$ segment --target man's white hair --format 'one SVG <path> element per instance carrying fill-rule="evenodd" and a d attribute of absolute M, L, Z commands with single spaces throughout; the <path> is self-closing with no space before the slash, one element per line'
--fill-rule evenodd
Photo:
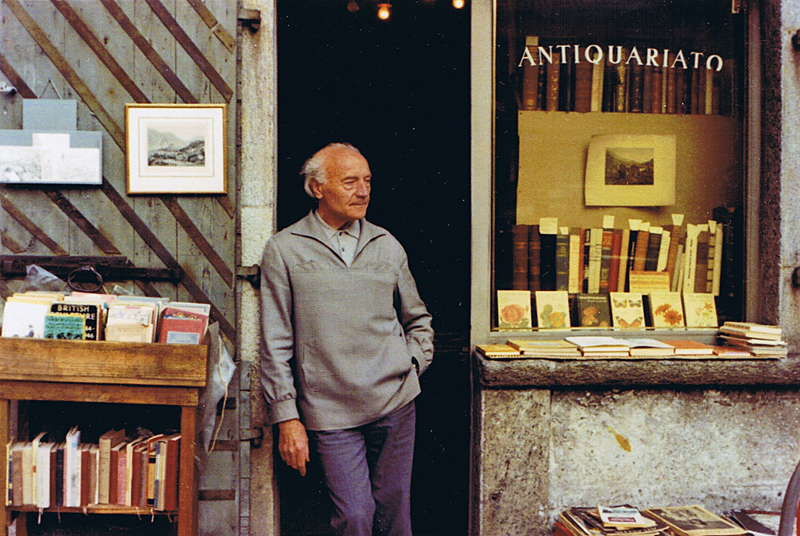
<path fill-rule="evenodd" d="M 300 174 L 304 179 L 304 187 L 306 194 L 313 198 L 316 198 L 311 188 L 311 181 L 312 179 L 321 184 L 325 183 L 327 179 L 327 149 L 336 148 L 350 150 L 356 154 L 361 155 L 360 151 L 350 143 L 339 142 L 329 144 L 312 155 L 304 164 L 301 169 Z"/>

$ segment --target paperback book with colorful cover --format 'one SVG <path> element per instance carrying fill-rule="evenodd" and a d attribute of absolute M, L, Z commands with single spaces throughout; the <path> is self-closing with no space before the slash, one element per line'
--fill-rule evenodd
<path fill-rule="evenodd" d="M 610 293 L 611 309 L 614 327 L 631 328 L 645 328 L 643 297 L 642 293 Z"/>

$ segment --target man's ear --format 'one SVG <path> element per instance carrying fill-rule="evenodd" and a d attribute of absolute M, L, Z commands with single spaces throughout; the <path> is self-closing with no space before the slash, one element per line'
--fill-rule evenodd
<path fill-rule="evenodd" d="M 322 192 L 321 183 L 320 183 L 315 179 L 311 179 L 310 183 L 310 187 L 315 198 L 320 199 L 323 197 Z"/>

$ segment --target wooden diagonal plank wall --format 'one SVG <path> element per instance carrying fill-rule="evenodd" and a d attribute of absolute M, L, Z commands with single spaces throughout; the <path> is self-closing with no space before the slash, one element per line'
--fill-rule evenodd
<path fill-rule="evenodd" d="M 101 187 L 64 188 L 0 187 L 0 226 L 3 254 L 96 256 L 124 254 L 134 266 L 176 269 L 181 276 L 180 284 L 157 283 L 137 286 L 145 293 L 211 303 L 212 315 L 228 338 L 234 340 L 235 194 L 235 141 L 236 33 L 236 3 L 225 0 L 50 0 L 1 0 L 0 15 L 0 80 L 18 88 L 17 96 L 0 98 L 0 129 L 22 129 L 22 101 L 26 98 L 64 98 L 78 101 L 78 130 L 102 131 L 104 139 L 103 183 Z M 125 165 L 124 104 L 129 103 L 228 103 L 228 196 L 125 196 Z"/>

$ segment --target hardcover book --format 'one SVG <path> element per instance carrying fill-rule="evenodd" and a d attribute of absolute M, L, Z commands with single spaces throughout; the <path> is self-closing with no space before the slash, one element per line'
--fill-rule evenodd
<path fill-rule="evenodd" d="M 567 291 L 537 291 L 535 294 L 537 317 L 537 326 L 541 328 L 570 328 L 569 300 Z"/>
<path fill-rule="evenodd" d="M 643 297 L 641 293 L 610 293 L 612 318 L 614 327 L 633 328 L 640 328 L 645 327 Z"/>
<path fill-rule="evenodd" d="M 576 299 L 577 309 L 577 321 L 581 327 L 612 327 L 611 314 L 609 300 L 609 296 L 605 294 L 578 294 Z"/>
<path fill-rule="evenodd" d="M 653 327 L 660 328 L 672 328 L 685 326 L 683 311 L 683 306 L 680 293 L 674 292 L 653 292 L 648 295 L 649 299 L 649 304 Z"/>

